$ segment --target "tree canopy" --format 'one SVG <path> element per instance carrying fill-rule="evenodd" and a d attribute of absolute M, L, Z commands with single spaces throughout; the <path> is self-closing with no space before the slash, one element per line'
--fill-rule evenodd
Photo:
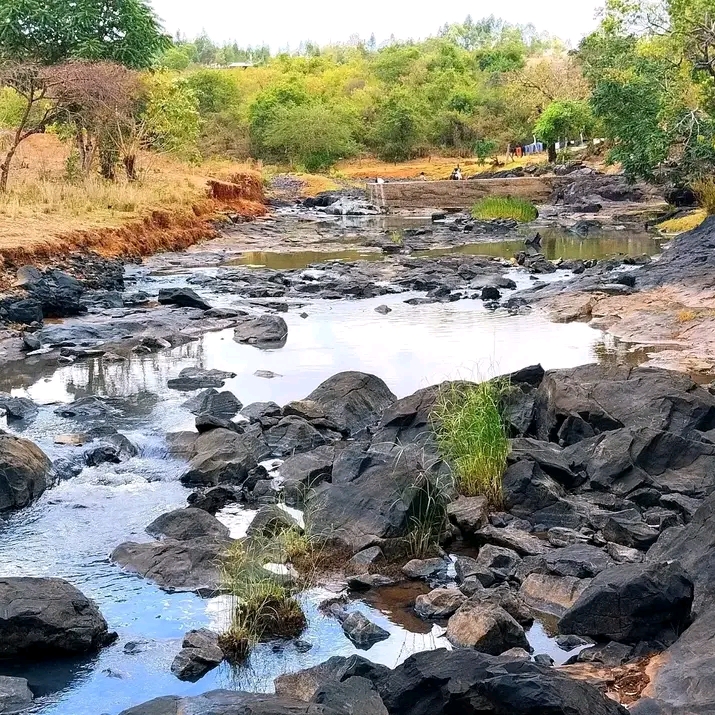
<path fill-rule="evenodd" d="M 49 65 L 70 59 L 104 60 L 116 62 L 132 68 L 144 68 L 150 66 L 158 54 L 170 47 L 170 40 L 163 32 L 157 17 L 147 3 L 142 0 L 17 0 L 4 0 L 0 5 L 0 59 L 6 61 L 33 62 Z"/>

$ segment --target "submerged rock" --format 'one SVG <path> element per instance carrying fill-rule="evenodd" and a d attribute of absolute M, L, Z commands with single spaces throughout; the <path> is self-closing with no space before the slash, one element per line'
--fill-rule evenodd
<path fill-rule="evenodd" d="M 0 658 L 14 658 L 19 657 L 34 660 L 52 657 L 76 655 L 93 652 L 110 643 L 116 638 L 116 634 L 109 633 L 107 623 L 95 604 L 66 580 L 47 578 L 0 578 Z"/>
<path fill-rule="evenodd" d="M 342 622 L 342 628 L 348 638 L 359 648 L 365 650 L 369 649 L 377 643 L 390 637 L 390 633 L 373 623 L 360 612 L 352 612 Z"/>

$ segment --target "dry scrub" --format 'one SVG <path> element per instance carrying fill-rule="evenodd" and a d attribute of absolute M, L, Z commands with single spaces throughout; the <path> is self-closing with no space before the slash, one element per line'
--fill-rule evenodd
<path fill-rule="evenodd" d="M 221 161 L 194 167 L 166 156 L 148 155 L 141 156 L 140 180 L 134 182 L 122 181 L 108 182 L 96 176 L 73 182 L 66 178 L 67 149 L 55 136 L 36 136 L 27 142 L 18 158 L 8 193 L 0 196 L 0 268 L 23 262 L 42 262 L 77 251 L 92 251 L 105 256 L 142 256 L 165 250 L 180 250 L 217 234 L 213 220 L 224 211 L 255 218 L 265 213 L 262 177 L 248 166 Z M 217 192 L 208 183 L 210 179 L 224 188 Z"/>

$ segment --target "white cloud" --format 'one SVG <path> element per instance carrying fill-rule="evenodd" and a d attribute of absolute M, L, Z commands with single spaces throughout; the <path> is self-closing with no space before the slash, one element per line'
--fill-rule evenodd
<path fill-rule="evenodd" d="M 502 0 L 499 4 L 488 3 L 483 0 L 451 0 L 442 3 L 416 2 L 412 0 L 364 0 L 360 2 L 340 3 L 333 0 L 310 0 L 300 3 L 290 0 L 273 0 L 269 2 L 240 3 L 228 0 L 151 0 L 154 8 L 172 34 L 179 30 L 191 38 L 204 30 L 216 41 L 236 40 L 240 45 L 259 45 L 266 43 L 274 50 L 290 45 L 294 49 L 303 39 L 321 43 L 345 41 L 354 33 L 367 40 L 373 32 L 380 43 L 393 35 L 399 39 L 420 38 L 433 34 L 446 22 L 461 22 L 469 13 L 475 20 L 493 14 L 513 23 L 533 24 L 541 31 L 547 31 L 575 44 L 596 26 L 595 13 L 604 0 L 583 0 L 567 3 L 562 0 L 546 0 L 536 3 L 531 0 Z"/>

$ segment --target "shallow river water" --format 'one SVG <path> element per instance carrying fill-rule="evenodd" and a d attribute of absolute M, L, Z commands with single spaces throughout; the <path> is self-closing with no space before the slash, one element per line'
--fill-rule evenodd
<path fill-rule="evenodd" d="M 0 664 L 0 674 L 27 676 L 37 697 L 33 712 L 49 715 L 114 715 L 125 708 L 163 694 L 197 694 L 216 687 L 270 691 L 275 676 L 322 662 L 331 656 L 358 653 L 334 619 L 321 616 L 316 605 L 332 593 L 322 588 L 302 595 L 310 626 L 302 637 L 314 646 L 308 653 L 299 653 L 293 644 L 258 646 L 246 666 L 236 669 L 224 664 L 195 684 L 180 682 L 168 670 L 186 631 L 203 626 L 221 628 L 228 610 L 223 598 L 203 600 L 191 594 L 167 594 L 148 582 L 126 574 L 109 562 L 108 554 L 124 540 L 149 540 L 143 529 L 160 514 L 185 505 L 189 491 L 178 482 L 184 463 L 167 457 L 163 436 L 168 432 L 192 428 L 194 417 L 182 405 L 191 394 L 169 390 L 165 383 L 187 365 L 234 371 L 237 376 L 224 385 L 244 403 L 272 400 L 280 404 L 307 396 L 322 380 L 342 370 L 366 370 L 383 378 L 398 398 L 448 378 L 482 379 L 540 362 L 547 369 L 579 365 L 610 356 L 601 334 L 583 324 L 554 324 L 538 313 L 518 315 L 484 309 L 480 300 L 417 306 L 405 305 L 405 294 L 358 301 L 307 301 L 284 315 L 290 330 L 287 344 L 279 350 L 264 351 L 232 341 L 232 330 L 206 334 L 201 340 L 159 354 L 134 356 L 126 363 L 106 364 L 94 359 L 60 367 L 39 369 L 26 388 L 0 376 L 0 390 L 28 396 L 43 406 L 37 418 L 28 425 L 7 427 L 37 442 L 53 459 L 71 455 L 73 448 L 54 444 L 57 435 L 82 431 L 83 425 L 55 415 L 55 406 L 88 394 L 120 398 L 121 415 L 111 423 L 139 446 L 140 455 L 123 464 L 86 468 L 79 476 L 57 484 L 34 505 L 0 523 L 0 562 L 3 574 L 65 577 L 94 599 L 120 640 L 94 658 L 31 666 Z M 392 634 L 365 654 L 371 659 L 393 667 L 415 651 L 448 645 L 438 629 L 416 619 L 398 598 L 352 604 Z M 183 284 L 188 276 L 152 276 L 150 260 L 141 270 L 134 269 L 138 287 L 155 291 L 163 285 Z M 548 652 L 561 663 L 566 659 L 538 622 L 529 634 L 536 653 Z M 234 512 L 220 517 L 238 529 L 250 516 Z M 204 294 L 217 306 L 231 306 L 232 296 Z M 513 270 L 510 274 L 522 288 L 531 284 L 526 275 Z M 381 303 L 393 308 L 387 316 L 374 311 Z M 275 373 L 272 379 L 255 375 L 258 370 Z M 261 263 L 255 255 L 246 257 L 246 263 Z M 564 278 L 560 271 L 550 279 Z"/>

